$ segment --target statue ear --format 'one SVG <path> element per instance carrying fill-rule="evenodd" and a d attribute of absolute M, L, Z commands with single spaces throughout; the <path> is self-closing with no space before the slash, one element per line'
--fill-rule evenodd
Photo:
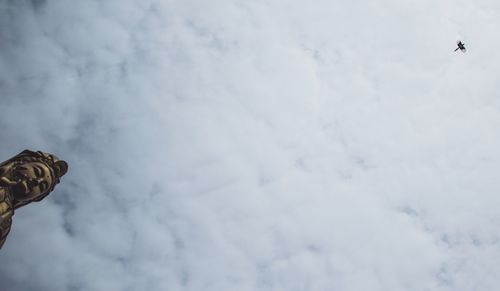
<path fill-rule="evenodd" d="M 57 171 L 56 175 L 59 177 L 61 177 L 67 173 L 68 167 L 67 163 L 64 161 L 60 160 L 56 162 L 55 163 L 56 171 Z"/>

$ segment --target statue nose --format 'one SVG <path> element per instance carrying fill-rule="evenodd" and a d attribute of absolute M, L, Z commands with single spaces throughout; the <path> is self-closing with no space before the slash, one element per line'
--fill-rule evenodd
<path fill-rule="evenodd" d="M 28 186 L 31 188 L 37 186 L 39 183 L 40 182 L 36 179 L 30 179 L 28 182 Z"/>

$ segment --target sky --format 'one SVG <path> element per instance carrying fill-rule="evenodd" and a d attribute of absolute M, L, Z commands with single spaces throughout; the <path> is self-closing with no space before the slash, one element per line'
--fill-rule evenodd
<path fill-rule="evenodd" d="M 219 0 L 85 0 L 0 0 L 0 126 L 2 130 L 1 160 L 5 160 L 26 149 L 48 151 L 69 162 L 69 171 L 49 197 L 15 211 L 12 231 L 0 253 L 0 290 L 19 291 L 135 291 L 139 290 L 220 291 L 319 291 L 328 290 L 351 291 L 488 291 L 500 289 L 500 195 L 500 137 L 500 66 L 499 47 L 500 5 L 497 1 L 432 0 L 414 1 L 269 0 L 241 1 Z M 468 53 L 454 52 L 458 38 L 465 43 Z"/>

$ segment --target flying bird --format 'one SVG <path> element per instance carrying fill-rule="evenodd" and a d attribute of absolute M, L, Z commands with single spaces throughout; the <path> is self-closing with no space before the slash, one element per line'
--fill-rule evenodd
<path fill-rule="evenodd" d="M 466 51 L 466 49 L 463 43 L 459 40 L 458 42 L 457 40 L 457 45 L 458 47 L 453 51 L 456 51 L 460 49 L 461 51 L 465 53 Z"/>

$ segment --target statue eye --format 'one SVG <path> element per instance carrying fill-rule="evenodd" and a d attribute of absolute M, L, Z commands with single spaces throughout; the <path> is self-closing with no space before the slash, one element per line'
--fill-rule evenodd
<path fill-rule="evenodd" d="M 35 175 L 38 177 L 42 177 L 43 175 L 43 169 L 42 169 L 39 167 L 35 166 L 34 169 Z"/>
<path fill-rule="evenodd" d="M 33 168 L 34 174 L 35 172 L 35 176 L 39 177 L 40 171 L 35 165 Z"/>

